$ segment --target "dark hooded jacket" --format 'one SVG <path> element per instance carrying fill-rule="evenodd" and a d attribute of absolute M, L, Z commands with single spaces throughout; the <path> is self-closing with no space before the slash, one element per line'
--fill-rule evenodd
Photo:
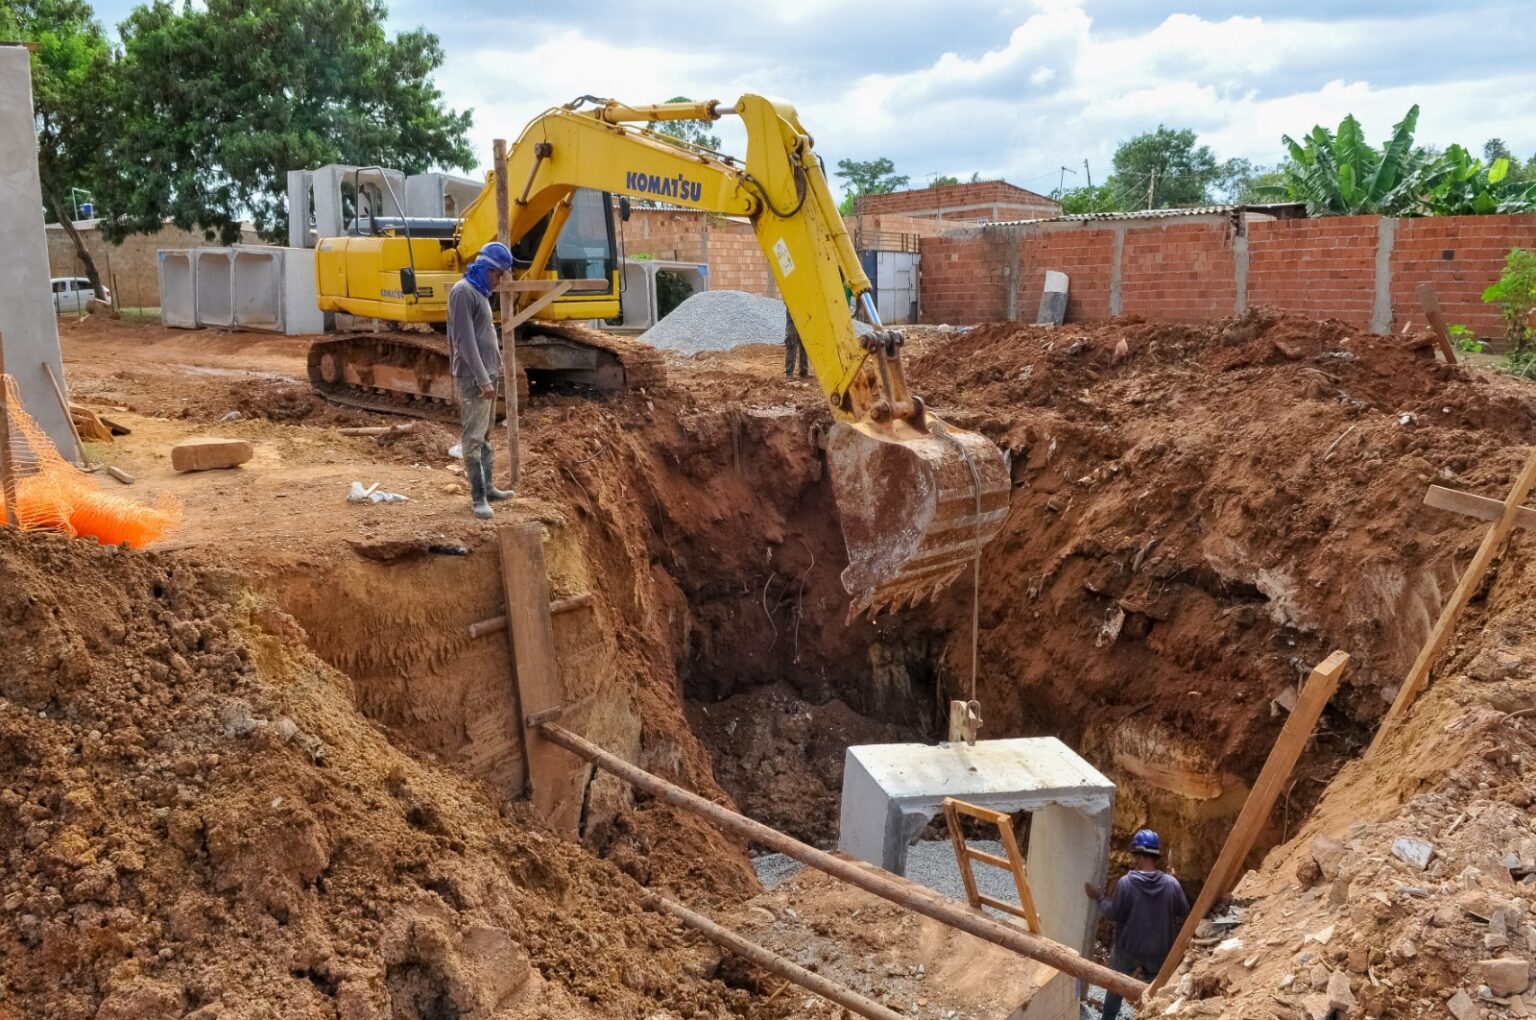
<path fill-rule="evenodd" d="M 1098 901 L 1100 912 L 1115 925 L 1115 952 L 1130 954 L 1137 959 L 1162 959 L 1170 950 L 1179 930 L 1190 911 L 1189 903 L 1177 879 L 1165 872 L 1133 870 L 1120 878 L 1110 896 L 1101 897 Z"/>

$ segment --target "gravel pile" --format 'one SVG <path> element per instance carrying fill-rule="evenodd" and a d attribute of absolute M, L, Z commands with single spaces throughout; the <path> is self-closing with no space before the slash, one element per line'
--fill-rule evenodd
<path fill-rule="evenodd" d="M 786 322 L 786 309 L 784 301 L 733 290 L 709 290 L 692 295 L 638 338 L 658 348 L 688 354 L 728 350 L 750 344 L 783 344 Z M 862 334 L 870 329 L 865 324 L 856 322 L 854 327 Z"/>
<path fill-rule="evenodd" d="M 906 878 L 954 899 L 964 901 L 965 894 L 952 843 L 946 839 L 920 842 L 908 847 Z M 753 859 L 753 866 L 764 889 L 771 889 L 803 869 L 804 865 L 781 854 L 764 854 Z M 972 868 L 981 894 L 1006 902 L 1017 902 L 1018 897 L 1011 875 L 998 868 L 978 864 Z M 979 850 L 1001 856 L 1005 853 L 1000 841 L 970 840 L 969 845 Z"/>

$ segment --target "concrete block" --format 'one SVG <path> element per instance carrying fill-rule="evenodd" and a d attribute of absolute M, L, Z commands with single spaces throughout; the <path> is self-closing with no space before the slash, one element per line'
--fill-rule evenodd
<path fill-rule="evenodd" d="M 47 240 L 37 162 L 36 129 L 28 49 L 18 46 L 0 46 L 0 252 L 4 252 L 5 268 L 0 274 L 0 335 L 3 339 L 6 371 L 14 377 L 24 405 L 66 459 L 74 459 L 79 454 L 64 411 L 58 403 L 44 365 L 49 365 L 60 379 L 64 377 L 51 292 Z"/>
<path fill-rule="evenodd" d="M 325 331 L 325 318 L 317 303 L 317 288 L 315 264 L 315 252 L 311 249 L 289 248 L 284 250 L 282 296 L 283 316 L 282 331 L 288 335 L 318 334 Z"/>
<path fill-rule="evenodd" d="M 244 440 L 216 438 L 194 438 L 177 444 L 172 450 L 172 466 L 176 471 L 189 472 L 234 467 L 249 461 L 254 453 L 252 444 Z"/>
<path fill-rule="evenodd" d="M 311 224 L 313 209 L 313 173 L 307 170 L 290 170 L 287 175 L 287 187 L 289 218 L 289 246 L 296 248 L 312 248 L 315 242 Z"/>
<path fill-rule="evenodd" d="M 193 281 L 196 294 L 196 320 L 198 326 L 230 328 L 234 327 L 233 281 L 233 262 L 231 248 L 198 248 L 191 251 L 194 264 Z"/>
<path fill-rule="evenodd" d="M 1049 270 L 1045 274 L 1045 279 L 1036 321 L 1036 325 L 1059 325 L 1063 323 L 1066 309 L 1069 283 L 1067 273 Z"/>
<path fill-rule="evenodd" d="M 1056 738 L 1019 738 L 963 744 L 888 744 L 850 747 L 846 753 L 838 848 L 850 855 L 898 874 L 905 874 L 907 847 L 940 812 L 946 796 L 1009 813 L 1032 812 L 1027 866 L 1044 934 L 1082 952 L 1089 950 L 1096 921 L 1094 907 L 1081 893 L 1084 882 L 1102 884 L 1107 870 L 1114 791 L 1114 784 Z"/>
<path fill-rule="evenodd" d="M 280 330 L 282 326 L 283 249 L 248 246 L 237 246 L 231 250 L 230 300 L 232 323 L 239 328 L 259 330 Z"/>
<path fill-rule="evenodd" d="M 158 250 L 156 254 L 159 296 L 162 324 L 169 327 L 190 329 L 198 327 L 196 312 L 195 262 L 192 250 L 182 249 Z"/>
<path fill-rule="evenodd" d="M 404 193 L 407 212 L 410 216 L 459 218 L 484 188 L 484 182 L 441 172 L 430 172 L 410 176 L 405 179 Z"/>

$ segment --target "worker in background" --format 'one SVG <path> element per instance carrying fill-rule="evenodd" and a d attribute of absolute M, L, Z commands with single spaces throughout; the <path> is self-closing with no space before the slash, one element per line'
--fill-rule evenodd
<path fill-rule="evenodd" d="M 1091 884 L 1085 884 L 1085 891 L 1115 928 L 1110 968 L 1133 977 L 1139 970 L 1149 981 L 1160 971 L 1183 923 L 1191 909 L 1179 881 L 1174 876 L 1159 869 L 1161 855 L 1160 840 L 1154 830 L 1142 829 L 1134 834 L 1130 849 L 1134 864 L 1133 869 L 1119 879 L 1110 896 Z M 1117 1020 L 1123 999 L 1118 994 L 1106 991 L 1102 1020 Z"/>
<path fill-rule="evenodd" d="M 794 377 L 798 362 L 798 375 L 803 378 L 808 375 L 808 363 L 805 349 L 792 316 L 786 307 L 785 352 L 785 373 L 787 378 Z"/>
<path fill-rule="evenodd" d="M 462 459 L 470 485 L 473 515 L 487 520 L 494 516 L 489 501 L 509 499 L 514 493 L 494 487 L 493 479 L 494 451 L 490 441 L 496 403 L 497 381 L 501 374 L 501 359 L 490 297 L 513 266 L 511 251 L 498 241 L 485 245 L 449 292 L 447 330 L 450 352 L 450 369 L 459 395 L 462 432 Z"/>

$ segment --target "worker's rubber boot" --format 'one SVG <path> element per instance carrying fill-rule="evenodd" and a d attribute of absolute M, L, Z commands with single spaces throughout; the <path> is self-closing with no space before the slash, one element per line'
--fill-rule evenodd
<path fill-rule="evenodd" d="M 494 455 L 488 443 L 481 457 L 481 467 L 483 482 L 483 491 L 488 501 L 494 502 L 508 500 L 515 495 L 514 491 L 501 489 L 495 486 L 493 465 Z"/>
<path fill-rule="evenodd" d="M 487 480 L 482 464 L 478 461 L 466 463 L 466 475 L 470 484 L 472 503 L 472 511 L 475 517 L 484 520 L 490 520 L 494 515 L 487 499 Z"/>

